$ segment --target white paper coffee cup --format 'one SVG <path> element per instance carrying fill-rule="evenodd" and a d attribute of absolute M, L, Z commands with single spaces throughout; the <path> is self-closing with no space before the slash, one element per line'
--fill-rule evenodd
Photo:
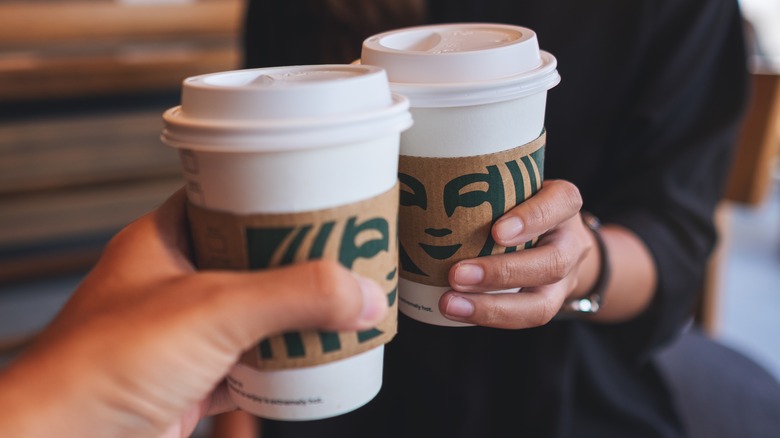
<path fill-rule="evenodd" d="M 466 23 L 423 26 L 396 30 L 372 36 L 364 41 L 360 64 L 379 66 L 387 70 L 392 90 L 409 98 L 415 125 L 401 135 L 402 168 L 404 157 L 455 158 L 472 161 L 525 145 L 541 136 L 544 128 L 546 92 L 560 82 L 554 56 L 539 49 L 536 35 L 531 29 L 510 25 L 483 23 Z M 431 285 L 407 279 L 402 268 L 402 277 L 399 281 L 399 310 L 412 318 L 430 324 L 446 326 L 461 326 L 468 325 L 445 318 L 439 310 L 439 298 L 451 288 L 445 285 Z M 421 221 L 406 222 L 402 205 L 400 228 L 402 247 L 407 233 L 413 228 L 430 230 L 430 234 L 416 242 L 406 244 L 406 252 L 411 252 L 417 244 L 444 247 L 434 242 L 447 240 L 452 245 L 451 235 L 468 230 L 468 224 L 451 225 Z M 450 267 L 458 259 L 471 258 L 477 254 L 456 254 L 451 258 Z M 457 161 L 442 161 L 439 168 L 456 165 Z M 409 256 L 410 263 L 423 263 Z"/>
<path fill-rule="evenodd" d="M 397 163 L 400 132 L 412 125 L 405 97 L 391 94 L 385 73 L 381 68 L 366 66 L 318 65 L 230 71 L 188 78 L 183 83 L 182 104 L 164 113 L 163 142 L 179 149 L 190 204 L 212 215 L 235 215 L 253 220 L 255 215 L 283 222 L 287 217 L 332 212 L 392 192 L 397 185 Z M 359 354 L 317 364 L 261 370 L 241 363 L 235 366 L 228 379 L 231 397 L 243 409 L 261 417 L 285 420 L 311 420 L 334 416 L 356 409 L 371 400 L 381 388 L 383 344 Z M 245 248 L 230 249 L 231 241 L 219 226 L 213 226 L 195 240 L 196 246 L 211 246 L 212 267 L 220 265 L 219 252 L 252 251 Z M 239 232 L 240 247 L 249 239 L 249 229 Z M 236 264 L 227 254 L 223 265 L 228 268 Z"/>

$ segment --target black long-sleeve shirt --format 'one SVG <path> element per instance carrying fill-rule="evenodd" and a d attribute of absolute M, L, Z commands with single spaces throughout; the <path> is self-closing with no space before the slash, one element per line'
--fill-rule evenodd
<path fill-rule="evenodd" d="M 735 0 L 541 0 L 428 0 L 429 22 L 496 22 L 518 24 L 536 30 L 541 48 L 556 56 L 562 83 L 548 93 L 546 124 L 548 138 L 544 178 L 564 178 L 579 186 L 586 206 L 606 223 L 618 223 L 634 231 L 650 249 L 658 270 L 658 288 L 650 308 L 636 319 L 620 324 L 596 324 L 575 320 L 562 320 L 529 330 L 503 330 L 480 327 L 446 328 L 425 325 L 401 316 L 397 338 L 387 345 L 384 382 L 381 394 L 364 408 L 334 419 L 300 423 L 266 422 L 263 437 L 555 437 L 665 437 L 683 434 L 663 382 L 650 360 L 655 351 L 674 336 L 689 317 L 716 236 L 712 215 L 723 189 L 746 96 L 746 61 L 739 9 Z M 279 23 L 293 23 L 302 12 L 280 2 L 254 1 L 248 11 L 247 58 L 252 66 L 333 62 L 295 42 L 285 52 L 285 41 L 322 38 L 292 24 L 287 36 Z M 274 32 L 264 31 L 259 24 L 264 20 L 278 23 Z"/>

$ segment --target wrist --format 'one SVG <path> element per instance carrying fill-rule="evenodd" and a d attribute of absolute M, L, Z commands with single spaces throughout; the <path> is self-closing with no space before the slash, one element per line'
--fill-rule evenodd
<path fill-rule="evenodd" d="M 587 225 L 583 224 L 583 231 L 586 235 L 589 243 L 588 250 L 577 270 L 577 280 L 576 285 L 568 299 L 582 298 L 587 296 L 590 291 L 594 288 L 600 276 L 602 261 L 598 248 L 598 244 L 595 234 L 588 229 Z"/>
<path fill-rule="evenodd" d="M 591 240 L 591 249 L 581 264 L 578 273 L 578 282 L 573 292 L 565 302 L 562 310 L 568 312 L 594 314 L 601 309 L 603 299 L 611 273 L 607 248 L 601 233 L 601 223 L 596 217 L 584 210 L 581 214 L 583 223 Z"/>

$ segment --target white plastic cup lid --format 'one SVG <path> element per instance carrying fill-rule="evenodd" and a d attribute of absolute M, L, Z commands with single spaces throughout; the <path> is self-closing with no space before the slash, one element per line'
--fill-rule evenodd
<path fill-rule="evenodd" d="M 163 142 L 172 146 L 198 150 L 231 151 L 253 151 L 286 150 L 325 146 L 373 137 L 387 133 L 402 131 L 411 125 L 407 98 L 391 93 L 385 70 L 379 67 L 355 65 L 312 65 L 238 70 L 190 77 L 183 81 L 181 105 L 167 110 L 163 116 L 165 126 L 162 136 Z"/>
<path fill-rule="evenodd" d="M 550 54 L 540 50 L 536 34 L 532 29 L 513 25 L 486 23 L 460 23 L 412 27 L 390 31 L 370 37 L 363 42 L 360 64 L 380 66 L 386 70 L 393 91 L 409 97 L 413 106 L 426 107 L 460 106 L 494 102 L 513 99 L 548 90 L 558 84 L 560 80 L 556 67 L 556 59 Z"/>

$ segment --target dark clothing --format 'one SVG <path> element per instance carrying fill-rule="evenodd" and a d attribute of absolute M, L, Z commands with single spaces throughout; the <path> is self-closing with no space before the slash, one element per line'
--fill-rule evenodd
<path fill-rule="evenodd" d="M 716 234 L 711 217 L 724 185 L 747 90 L 746 59 L 740 17 L 736 0 L 543 0 L 429 0 L 429 22 L 485 21 L 517 24 L 536 30 L 541 48 L 556 56 L 562 83 L 548 93 L 546 125 L 548 136 L 545 177 L 570 180 L 580 188 L 586 208 L 606 222 L 624 225 L 641 237 L 652 253 L 658 269 L 659 286 L 651 307 L 641 316 L 622 324 L 602 325 L 563 319 L 535 329 L 445 328 L 425 325 L 401 316 L 398 336 L 387 346 L 385 378 L 381 394 L 366 407 L 338 418 L 304 423 L 265 422 L 263 438 L 302 436 L 333 437 L 670 437 L 683 435 L 682 426 L 669 401 L 669 394 L 650 357 L 676 335 L 689 317 Z M 254 1 L 247 20 L 253 36 L 247 40 L 249 67 L 330 62 L 300 46 L 280 57 L 262 56 L 266 46 L 284 47 L 288 36 L 266 33 L 254 23 L 271 16 L 276 23 L 294 23 L 300 10 L 279 15 L 296 2 Z M 305 27 L 290 25 L 292 34 L 305 40 L 321 37 L 306 34 Z"/>

